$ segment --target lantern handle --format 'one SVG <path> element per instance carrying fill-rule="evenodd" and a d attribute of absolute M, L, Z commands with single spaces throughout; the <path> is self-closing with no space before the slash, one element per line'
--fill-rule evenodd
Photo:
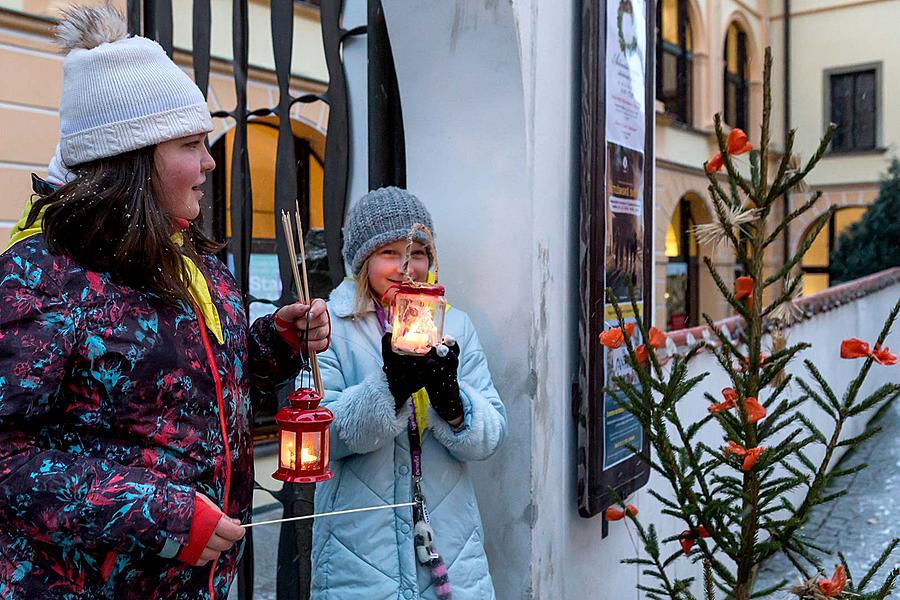
<path fill-rule="evenodd" d="M 411 252 L 415 234 L 417 230 L 422 230 L 428 239 L 428 245 L 431 249 L 431 251 L 434 261 L 434 283 L 438 283 L 438 261 L 436 248 L 433 239 L 433 237 L 428 227 L 420 223 L 415 223 L 411 228 L 407 236 L 407 243 L 405 249 L 405 254 L 404 261 L 401 268 L 408 283 L 412 284 L 416 283 L 409 274 L 408 269 L 411 258 Z"/>

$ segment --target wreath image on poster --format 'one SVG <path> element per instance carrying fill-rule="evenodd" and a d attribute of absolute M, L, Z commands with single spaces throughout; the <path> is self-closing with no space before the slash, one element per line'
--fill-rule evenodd
<path fill-rule="evenodd" d="M 621 0 L 617 13 L 617 25 L 618 41 L 622 52 L 627 55 L 636 51 L 638 46 L 635 31 L 635 24 L 632 0 Z M 626 32 L 623 25 L 626 21 L 626 14 L 628 18 L 627 22 L 629 25 L 627 33 L 628 40 L 626 38 Z"/>

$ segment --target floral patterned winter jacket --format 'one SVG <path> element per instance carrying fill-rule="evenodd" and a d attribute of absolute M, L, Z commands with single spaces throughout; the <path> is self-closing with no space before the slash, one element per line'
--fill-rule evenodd
<path fill-rule="evenodd" d="M 249 331 L 239 291 L 226 267 L 214 257 L 205 258 L 209 289 L 223 326 L 224 344 L 217 343 L 189 304 L 167 305 L 151 295 L 114 283 L 105 275 L 88 271 L 69 259 L 51 254 L 41 234 L 19 242 L 0 256 L 0 599 L 169 598 L 173 599 L 226 598 L 243 548 L 239 543 L 213 564 L 197 568 L 159 554 L 166 548 L 187 544 L 197 491 L 206 495 L 229 515 L 246 522 L 250 514 L 253 477 L 250 396 L 268 392 L 297 373 L 298 359 L 276 334 L 271 317 L 259 318 Z"/>

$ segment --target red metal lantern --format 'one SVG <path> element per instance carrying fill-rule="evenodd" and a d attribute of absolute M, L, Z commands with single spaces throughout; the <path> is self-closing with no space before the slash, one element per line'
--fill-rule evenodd
<path fill-rule="evenodd" d="M 322 398 L 314 388 L 300 388 L 291 393 L 288 397 L 290 405 L 279 410 L 275 417 L 279 428 L 278 470 L 272 475 L 275 479 L 292 483 L 314 483 L 331 479 L 334 473 L 329 469 L 329 426 L 334 418 L 332 412 L 326 408 L 318 406 Z"/>

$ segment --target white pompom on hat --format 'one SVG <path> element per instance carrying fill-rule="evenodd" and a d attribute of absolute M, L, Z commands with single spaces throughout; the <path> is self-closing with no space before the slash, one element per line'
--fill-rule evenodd
<path fill-rule="evenodd" d="M 56 28 L 57 42 L 68 53 L 65 58 L 62 96 L 60 108 L 60 153 L 63 163 L 69 167 L 101 158 L 112 156 L 178 138 L 213 131 L 207 103 L 198 87 L 166 54 L 157 42 L 141 37 L 128 37 L 125 19 L 115 8 L 106 5 L 93 7 L 73 7 L 63 11 L 63 19 Z"/>

